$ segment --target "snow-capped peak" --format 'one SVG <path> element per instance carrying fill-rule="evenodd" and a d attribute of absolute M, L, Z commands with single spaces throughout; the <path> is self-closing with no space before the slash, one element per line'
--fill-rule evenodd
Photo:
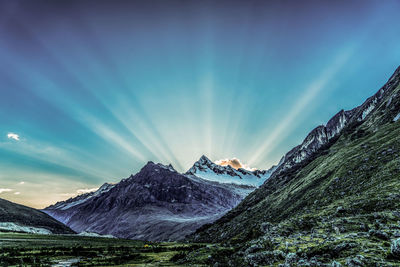
<path fill-rule="evenodd" d="M 214 163 L 210 159 L 203 155 L 199 160 L 195 162 L 193 166 L 185 173 L 188 175 L 193 175 L 200 178 L 213 181 L 224 183 L 232 183 L 249 185 L 254 186 L 259 186 L 272 174 L 273 170 L 263 171 L 260 170 L 250 171 L 242 168 L 236 169 L 229 165 L 222 166 Z"/>

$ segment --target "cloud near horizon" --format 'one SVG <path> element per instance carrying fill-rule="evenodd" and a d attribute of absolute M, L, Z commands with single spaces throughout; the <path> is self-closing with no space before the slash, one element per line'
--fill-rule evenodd
<path fill-rule="evenodd" d="M 84 189 L 78 189 L 77 192 L 79 194 L 83 194 L 96 191 L 99 189 L 97 188 L 93 188 L 89 189 L 88 188 Z"/>
<path fill-rule="evenodd" d="M 246 164 L 242 163 L 238 158 L 234 158 L 230 159 L 225 159 L 217 160 L 215 163 L 219 165 L 224 166 L 230 165 L 232 167 L 236 169 L 242 168 L 247 170 L 252 171 L 256 170 L 256 168 L 252 168 Z"/>
<path fill-rule="evenodd" d="M 11 192 L 12 190 L 13 189 L 4 188 L 0 188 L 0 194 L 4 192 Z"/>

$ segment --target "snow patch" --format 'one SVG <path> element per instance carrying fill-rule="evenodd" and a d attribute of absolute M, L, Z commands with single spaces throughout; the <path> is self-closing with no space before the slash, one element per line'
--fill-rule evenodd
<path fill-rule="evenodd" d="M 38 234 L 52 234 L 52 232 L 51 231 L 47 229 L 34 227 L 30 226 L 23 226 L 10 222 L 0 222 L 0 230 L 4 230 L 8 231 L 19 232 L 31 233 Z"/>
<path fill-rule="evenodd" d="M 240 177 L 233 177 L 232 175 L 225 173 L 218 174 L 208 168 L 202 171 L 197 171 L 193 174 L 200 178 L 212 181 L 223 183 L 233 183 L 242 185 L 246 185 L 259 186 L 268 178 L 266 177 L 259 178 L 254 175 L 236 175 Z"/>
<path fill-rule="evenodd" d="M 242 168 L 236 169 L 228 165 L 224 166 L 222 165 L 218 165 L 214 163 L 206 157 L 202 156 L 189 170 L 186 174 L 193 175 L 199 178 L 207 180 L 221 183 L 228 184 L 232 183 L 240 185 L 259 186 L 263 184 L 271 175 L 276 168 L 275 166 L 267 171 L 250 171 Z"/>
<path fill-rule="evenodd" d="M 82 232 L 78 234 L 79 236 L 94 237 L 109 238 L 116 238 L 112 235 L 102 235 L 95 233 L 91 232 L 87 232 L 86 231 Z"/>
<path fill-rule="evenodd" d="M 87 195 L 88 196 L 69 203 L 67 202 L 62 202 L 58 203 L 55 205 L 58 209 L 65 210 L 85 202 L 86 201 L 91 198 L 96 197 L 102 194 L 111 190 L 115 185 L 113 184 L 105 183 L 96 191 L 88 193 L 86 193 Z M 86 194 L 82 195 L 83 196 Z"/>
<path fill-rule="evenodd" d="M 398 114 L 397 114 L 393 120 L 395 122 L 400 119 L 400 113 Z"/>
<path fill-rule="evenodd" d="M 364 120 L 368 115 L 375 107 L 376 102 L 377 104 L 377 99 L 375 98 L 367 108 L 363 111 L 362 115 L 361 120 Z"/>

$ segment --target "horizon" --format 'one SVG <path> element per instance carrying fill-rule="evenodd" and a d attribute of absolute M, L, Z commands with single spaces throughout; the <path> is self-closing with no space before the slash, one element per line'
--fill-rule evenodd
<path fill-rule="evenodd" d="M 0 57 L 4 63 L 0 68 L 1 89 L 0 110 L 0 197 L 24 205 L 43 208 L 56 202 L 99 187 L 106 182 L 113 183 L 138 172 L 148 161 L 174 166 L 179 173 L 185 172 L 203 155 L 220 164 L 265 170 L 276 164 L 286 152 L 303 141 L 307 134 L 318 125 L 324 124 L 341 109 L 348 110 L 360 105 L 382 87 L 400 64 L 400 29 L 394 27 L 400 2 L 354 1 L 327 3 L 308 1 L 287 5 L 287 1 L 212 2 L 148 1 L 116 2 L 61 1 L 54 3 L 50 1 L 0 1 Z"/>

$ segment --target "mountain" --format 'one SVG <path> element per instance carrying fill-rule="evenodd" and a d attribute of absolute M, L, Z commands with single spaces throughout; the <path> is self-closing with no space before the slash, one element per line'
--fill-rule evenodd
<path fill-rule="evenodd" d="M 114 185 L 105 184 L 98 191 L 82 195 L 66 201 L 57 203 L 43 210 L 45 212 L 78 232 L 92 232 L 105 235 L 106 234 L 124 238 L 158 241 L 159 240 L 180 240 L 203 224 L 212 222 L 234 207 L 248 194 L 256 188 L 248 186 L 229 184 L 225 185 L 181 174 L 175 171 L 174 167 L 149 162 L 137 174 L 125 179 Z"/>
<path fill-rule="evenodd" d="M 396 109 L 395 105 L 390 105 L 393 97 L 397 96 L 392 94 L 390 89 L 396 84 L 398 76 L 398 69 L 396 71 L 385 85 L 373 96 L 369 98 L 361 105 L 351 110 L 346 111 L 342 110 L 340 111 L 328 121 L 326 125 L 321 125 L 312 130 L 307 136 L 302 143 L 291 150 L 287 153 L 283 157 L 278 165 L 277 171 L 280 172 L 289 168 L 306 160 L 322 147 L 337 137 L 346 126 L 351 123 L 357 123 L 365 121 L 366 117 L 385 99 L 387 100 L 388 107 L 385 107 L 385 109 L 389 107 Z"/>
<path fill-rule="evenodd" d="M 310 132 L 304 141 L 285 155 L 278 168 L 264 184 L 249 195 L 236 207 L 212 224 L 204 225 L 187 239 L 196 242 L 220 242 L 222 253 L 214 252 L 207 256 L 207 252 L 195 251 L 187 255 L 186 260 L 197 257 L 197 253 L 208 259 L 207 264 L 238 266 L 278 265 L 291 266 L 400 266 L 399 254 L 397 249 L 400 235 L 400 160 L 400 66 L 384 86 L 374 95 L 366 100 L 363 104 L 349 111 L 340 111 L 324 126 L 319 126 Z"/>
<path fill-rule="evenodd" d="M 20 205 L 0 198 L 0 231 L 5 231 L 26 232 L 31 233 L 54 234 L 75 234 L 71 229 L 44 213 L 35 209 Z"/>
<path fill-rule="evenodd" d="M 223 183 L 231 183 L 248 185 L 255 186 L 259 186 L 264 183 L 265 180 L 269 178 L 272 173 L 276 168 L 275 166 L 268 170 L 258 170 L 252 171 L 246 170 L 242 168 L 236 169 L 229 165 L 225 166 L 218 165 L 214 163 L 205 156 L 203 155 L 186 173 L 186 175 L 190 175 L 198 177 L 204 179 L 218 182 Z"/>

